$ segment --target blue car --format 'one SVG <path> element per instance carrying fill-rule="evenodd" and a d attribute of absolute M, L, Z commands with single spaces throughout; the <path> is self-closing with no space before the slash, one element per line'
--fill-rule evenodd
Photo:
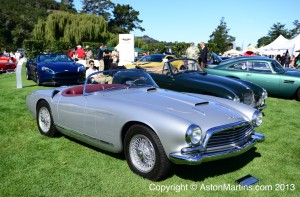
<path fill-rule="evenodd" d="M 71 85 L 80 84 L 84 83 L 85 78 L 85 74 L 86 68 L 81 64 L 77 63 L 67 54 L 39 54 L 33 59 L 28 61 L 26 65 L 26 76 L 27 80 L 31 80 L 35 81 L 39 85 Z"/>

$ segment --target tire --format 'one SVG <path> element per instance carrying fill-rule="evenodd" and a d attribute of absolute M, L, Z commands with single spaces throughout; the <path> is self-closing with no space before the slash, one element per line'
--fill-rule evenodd
<path fill-rule="evenodd" d="M 38 73 L 36 73 L 36 82 L 39 87 L 41 85 L 40 78 Z"/>
<path fill-rule="evenodd" d="M 50 107 L 48 103 L 44 100 L 40 102 L 39 102 L 37 106 L 37 113 L 36 117 L 38 128 L 41 134 L 49 137 L 53 137 L 58 136 L 58 132 L 54 124 L 52 116 Z"/>
<path fill-rule="evenodd" d="M 296 100 L 300 101 L 300 89 L 299 87 L 296 93 Z"/>
<path fill-rule="evenodd" d="M 171 164 L 169 160 L 166 155 L 162 145 L 157 135 L 149 128 L 143 125 L 134 125 L 129 128 L 125 136 L 124 145 L 125 157 L 130 168 L 133 172 L 143 177 L 151 180 L 156 181 L 163 179 L 167 176 L 171 168 Z"/>
<path fill-rule="evenodd" d="M 31 78 L 29 74 L 28 68 L 26 66 L 26 79 L 28 80 L 32 79 Z"/>

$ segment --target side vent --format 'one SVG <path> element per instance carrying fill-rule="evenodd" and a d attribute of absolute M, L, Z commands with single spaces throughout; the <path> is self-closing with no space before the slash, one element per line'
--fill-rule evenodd
<path fill-rule="evenodd" d="M 295 81 L 288 80 L 284 80 L 283 83 L 292 84 L 294 84 Z"/>

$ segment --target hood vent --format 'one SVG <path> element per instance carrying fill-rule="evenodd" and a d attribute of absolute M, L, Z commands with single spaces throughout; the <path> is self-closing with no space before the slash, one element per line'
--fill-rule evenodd
<path fill-rule="evenodd" d="M 152 92 L 157 90 L 157 88 L 153 87 L 148 89 L 147 88 L 147 92 Z"/>
<path fill-rule="evenodd" d="M 200 102 L 202 103 L 197 103 L 196 102 L 195 107 L 201 105 L 209 104 L 209 102 Z"/>

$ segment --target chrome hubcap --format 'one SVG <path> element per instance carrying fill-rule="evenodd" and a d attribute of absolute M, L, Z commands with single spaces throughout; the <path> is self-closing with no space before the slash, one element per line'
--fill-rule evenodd
<path fill-rule="evenodd" d="M 48 132 L 51 126 L 51 119 L 50 114 L 47 108 L 46 107 L 42 107 L 39 112 L 39 125 L 41 129 L 44 133 Z"/>
<path fill-rule="evenodd" d="M 129 152 L 131 160 L 133 164 L 138 170 L 146 173 L 151 171 L 154 167 L 155 163 L 155 151 L 153 146 L 151 142 L 148 138 L 143 135 L 135 135 L 131 140 L 129 146 Z"/>

